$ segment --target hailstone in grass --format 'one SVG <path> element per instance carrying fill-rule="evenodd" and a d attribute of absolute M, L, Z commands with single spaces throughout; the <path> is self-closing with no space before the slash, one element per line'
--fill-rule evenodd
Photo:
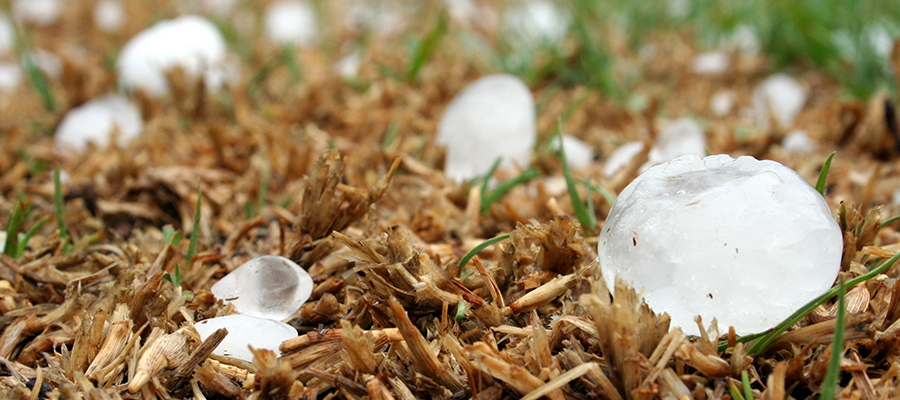
<path fill-rule="evenodd" d="M 740 335 L 764 331 L 774 326 L 802 306 L 830 288 L 839 272 L 842 250 L 842 234 L 824 198 L 796 172 L 774 161 L 760 161 L 748 156 L 733 159 L 725 154 L 706 157 L 683 156 L 649 169 L 634 180 L 620 193 L 601 232 L 598 245 L 599 260 L 603 276 L 611 292 L 618 277 L 644 293 L 645 300 L 653 310 L 670 314 L 674 326 L 679 326 L 688 334 L 699 334 L 694 317 L 700 314 L 707 325 L 716 317 L 721 327 L 733 326 Z"/>
<path fill-rule="evenodd" d="M 297 0 L 282 0 L 270 4 L 265 10 L 265 30 L 268 38 L 279 44 L 285 44 L 303 46 L 314 44 L 317 39 L 319 30 L 316 13 L 311 3 Z"/>
<path fill-rule="evenodd" d="M 5 63 L 0 61 L 0 91 L 5 92 L 13 92 L 22 80 L 23 75 L 20 67 L 17 63 L 11 62 Z"/>
<path fill-rule="evenodd" d="M 55 133 L 56 147 L 73 149 L 77 151 L 85 151 L 90 141 L 101 148 L 107 145 L 113 132 L 117 132 L 118 138 L 117 144 L 122 147 L 139 135 L 142 129 L 143 123 L 140 111 L 127 98 L 117 95 L 108 95 L 88 102 L 69 111 L 62 120 Z"/>
<path fill-rule="evenodd" d="M 446 146 L 445 175 L 458 181 L 469 180 L 487 173 L 498 158 L 502 158 L 506 167 L 515 164 L 524 167 L 528 166 L 531 152 L 536 142 L 536 121 L 534 100 L 528 87 L 517 77 L 507 74 L 497 74 L 483 77 L 470 84 L 451 101 L 441 117 L 436 138 L 438 143 Z"/>
<path fill-rule="evenodd" d="M 253 362 L 253 355 L 249 348 L 250 345 L 255 349 L 268 349 L 280 355 L 280 345 L 287 340 L 298 336 L 296 329 L 285 323 L 278 321 L 246 315 L 229 315 L 200 321 L 194 325 L 203 341 L 218 329 L 225 328 L 228 332 L 225 338 L 214 350 L 213 354 L 241 359 L 249 362 Z"/>
<path fill-rule="evenodd" d="M 752 101 L 757 120 L 760 125 L 767 125 L 771 115 L 781 128 L 787 128 L 791 126 L 795 118 L 805 104 L 807 95 L 806 90 L 797 80 L 783 73 L 778 73 L 771 76 L 761 83 L 754 91 Z"/>
<path fill-rule="evenodd" d="M 592 163 L 594 156 L 593 149 L 586 143 L 580 139 L 571 135 L 565 134 L 562 137 L 562 141 L 563 149 L 565 150 L 566 160 L 569 166 L 576 169 L 586 167 Z M 559 139 L 555 139 L 550 143 L 554 151 L 559 151 Z"/>
<path fill-rule="evenodd" d="M 729 60 L 727 54 L 721 51 L 713 51 L 700 54 L 694 57 L 691 63 L 692 71 L 697 74 L 702 75 L 717 75 L 726 71 L 729 66 Z"/>
<path fill-rule="evenodd" d="M 30 22 L 40 26 L 44 26 L 52 24 L 56 22 L 65 4 L 64 0 L 14 0 L 11 6 L 14 17 L 19 21 L 26 22 Z"/>
<path fill-rule="evenodd" d="M 313 288 L 313 282 L 309 274 L 297 264 L 284 257 L 267 255 L 254 258 L 240 266 L 213 285 L 211 291 L 217 298 L 232 304 L 239 313 L 256 317 L 277 320 L 283 320 L 291 317 L 310 296 Z"/>
<path fill-rule="evenodd" d="M 187 75 L 194 77 L 202 76 L 207 79 L 207 88 L 216 89 L 222 82 L 222 70 L 228 68 L 226 57 L 226 44 L 222 35 L 213 23 L 201 17 L 189 15 L 173 19 L 162 21 L 136 35 L 127 42 L 120 53 L 117 64 L 117 70 L 120 85 L 127 89 L 141 89 L 154 96 L 162 96 L 168 93 L 169 85 L 165 74 L 169 69 L 182 68 Z"/>
<path fill-rule="evenodd" d="M 641 168 L 642 171 L 647 169 L 654 165 L 662 163 L 683 155 L 696 155 L 700 156 L 705 155 L 706 142 L 705 135 L 700 125 L 694 120 L 690 118 L 681 118 L 671 122 L 660 131 L 648 155 L 648 160 Z"/>
<path fill-rule="evenodd" d="M 785 151 L 795 153 L 811 153 L 818 149 L 818 143 L 807 135 L 806 131 L 802 130 L 797 130 L 789 133 L 782 141 L 782 146 Z"/>
<path fill-rule="evenodd" d="M 15 43 L 15 30 L 10 20 L 4 13 L 0 12 L 0 57 L 13 52 Z"/>
<path fill-rule="evenodd" d="M 731 90 L 723 90 L 714 94 L 710 100 L 710 107 L 714 115 L 721 117 L 728 115 L 732 110 L 737 99 L 735 92 Z"/>
<path fill-rule="evenodd" d="M 634 157 L 644 149 L 644 144 L 640 141 L 633 141 L 620 145 L 606 160 L 603 169 L 603 176 L 607 178 L 611 178 L 622 168 L 629 164 Z"/>
<path fill-rule="evenodd" d="M 126 12 L 122 3 L 118 0 L 101 0 L 95 5 L 93 13 L 93 20 L 98 29 L 107 33 L 113 33 L 119 31 L 125 22 L 126 18 Z"/>
<path fill-rule="evenodd" d="M 528 45 L 547 45 L 554 46 L 561 43 L 568 31 L 571 18 L 565 11 L 552 2 L 544 0 L 529 0 L 517 4 L 506 10 L 503 16 L 503 32 L 516 42 Z"/>

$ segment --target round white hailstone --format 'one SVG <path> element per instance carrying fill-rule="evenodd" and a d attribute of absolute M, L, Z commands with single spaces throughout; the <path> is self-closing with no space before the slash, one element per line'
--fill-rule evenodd
<path fill-rule="evenodd" d="M 796 130 L 788 134 L 782 141 L 782 146 L 787 152 L 807 154 L 816 151 L 818 147 L 818 143 L 809 137 L 806 131 L 802 130 Z"/>
<path fill-rule="evenodd" d="M 279 44 L 306 46 L 314 44 L 317 40 L 319 27 L 315 10 L 311 4 L 305 1 L 291 0 L 282 0 L 270 4 L 265 11 L 265 28 L 268 38 Z"/>
<path fill-rule="evenodd" d="M 58 79 L 62 76 L 63 68 L 58 56 L 48 51 L 41 49 L 36 49 L 34 53 L 31 54 L 31 59 L 40 70 L 49 78 L 54 80 Z"/>
<path fill-rule="evenodd" d="M 169 88 L 165 73 L 169 70 L 177 67 L 182 69 L 190 76 L 196 77 L 202 74 L 206 77 L 216 73 L 221 69 L 226 57 L 226 42 L 214 24 L 201 17 L 189 15 L 160 22 L 134 36 L 123 48 L 118 60 L 117 67 L 120 84 L 127 89 L 141 89 L 154 96 L 162 96 L 168 93 Z M 217 88 L 208 78 L 207 87 L 213 90 Z"/>
<path fill-rule="evenodd" d="M 729 60 L 727 54 L 721 51 L 713 51 L 700 54 L 696 56 L 692 59 L 692 69 L 694 73 L 701 75 L 717 75 L 726 71 L 729 66 Z"/>
<path fill-rule="evenodd" d="M 730 90 L 718 91 L 711 99 L 710 107 L 714 115 L 721 117 L 729 114 L 733 108 L 737 98 L 735 92 Z"/>
<path fill-rule="evenodd" d="M 531 152 L 536 142 L 536 121 L 534 100 L 528 87 L 517 77 L 507 74 L 496 74 L 483 77 L 470 84 L 451 101 L 441 117 L 438 128 L 436 140 L 447 148 L 445 174 L 452 179 L 459 181 L 470 180 L 486 173 L 498 158 L 502 158 L 506 167 L 517 164 L 523 167 L 529 165 Z"/>
<path fill-rule="evenodd" d="M 357 77 L 359 72 L 361 62 L 360 58 L 361 58 L 359 51 L 355 51 L 337 61 L 334 66 L 336 72 L 345 79 L 351 79 Z"/>
<path fill-rule="evenodd" d="M 586 143 L 576 137 L 566 134 L 564 134 L 562 139 L 568 165 L 572 168 L 582 168 L 588 166 L 593 162 L 594 154 L 592 148 Z M 554 151 L 559 151 L 559 143 L 557 138 L 552 143 Z"/>
<path fill-rule="evenodd" d="M 640 141 L 631 141 L 620 146 L 609 156 L 604 164 L 603 171 L 603 176 L 607 178 L 611 178 L 622 168 L 629 164 L 634 157 L 644 149 L 644 144 Z"/>
<path fill-rule="evenodd" d="M 749 25 L 745 24 L 741 24 L 736 27 L 729 36 L 723 38 L 721 45 L 727 49 L 731 49 L 739 51 L 744 56 L 751 57 L 757 55 L 760 51 L 761 47 L 761 43 L 755 29 Z"/>
<path fill-rule="evenodd" d="M 797 80 L 783 73 L 777 73 L 764 80 L 754 91 L 752 101 L 757 120 L 760 125 L 767 125 L 771 112 L 774 116 L 775 121 L 783 128 L 791 127 L 796 116 L 802 109 L 806 101 L 807 92 Z"/>
<path fill-rule="evenodd" d="M 15 43 L 15 33 L 14 28 L 10 20 L 4 13 L 0 13 L 0 57 L 13 52 Z"/>
<path fill-rule="evenodd" d="M 706 142 L 704 132 L 698 123 L 690 118 L 681 118 L 672 122 L 663 129 L 659 134 L 648 155 L 648 161 L 641 168 L 642 171 L 646 170 L 652 166 L 662 163 L 683 155 L 695 155 L 702 156 L 706 154 Z"/>
<path fill-rule="evenodd" d="M 839 271 L 842 252 L 842 234 L 824 198 L 796 172 L 774 161 L 760 161 L 746 156 L 734 159 L 725 154 L 706 157 L 684 156 L 652 168 L 639 176 L 620 193 L 601 232 L 598 245 L 599 260 L 604 278 L 610 290 L 614 290 L 615 278 L 622 279 L 644 293 L 645 299 L 653 310 L 670 314 L 674 326 L 680 326 L 688 335 L 700 333 L 693 317 L 701 314 L 706 325 L 717 317 L 720 327 L 734 326 L 739 335 L 755 333 L 771 328 L 806 303 L 830 288 Z"/>
<path fill-rule="evenodd" d="M 253 355 L 248 346 L 252 346 L 255 349 L 267 349 L 272 351 L 277 355 L 281 354 L 279 347 L 285 341 L 298 336 L 296 329 L 285 323 L 278 321 L 246 315 L 228 315 L 199 321 L 194 325 L 203 341 L 219 329 L 224 328 L 229 332 L 224 339 L 212 353 L 217 355 L 236 358 L 249 362 L 253 362 Z"/>
<path fill-rule="evenodd" d="M 122 27 L 126 18 L 126 12 L 121 2 L 117 0 L 102 0 L 94 7 L 93 18 L 94 22 L 98 29 L 104 32 L 109 33 L 118 32 Z"/>
<path fill-rule="evenodd" d="M 253 258 L 240 266 L 213 285 L 210 290 L 217 298 L 233 305 L 240 314 L 276 320 L 283 320 L 292 316 L 311 295 L 313 288 L 312 278 L 303 268 L 285 257 L 268 255 Z"/>
<path fill-rule="evenodd" d="M 568 31 L 571 19 L 569 15 L 552 2 L 543 0 L 533 0 L 523 2 L 505 11 L 502 22 L 504 34 L 529 45 L 558 45 L 565 37 Z"/>
<path fill-rule="evenodd" d="M 465 26 L 473 25 L 480 17 L 478 7 L 473 0 L 444 0 L 443 2 L 452 21 Z"/>
<path fill-rule="evenodd" d="M 14 91 L 22 80 L 22 72 L 20 66 L 16 63 L 0 63 L 0 91 L 8 93 Z"/>
<path fill-rule="evenodd" d="M 44 26 L 52 24 L 56 22 L 65 4 L 62 0 L 14 0 L 12 4 L 12 13 L 16 20 L 24 22 L 30 22 L 40 26 Z"/>
<path fill-rule="evenodd" d="M 357 30 L 365 30 L 383 36 L 391 36 L 400 32 L 405 28 L 406 24 L 403 17 L 403 7 L 394 2 L 382 2 L 374 4 L 363 2 L 355 2 L 345 16 L 345 25 L 348 29 Z"/>
<path fill-rule="evenodd" d="M 117 132 L 118 138 L 117 144 L 122 147 L 139 135 L 142 129 L 143 121 L 139 110 L 127 98 L 117 95 L 108 95 L 88 102 L 69 111 L 65 116 L 56 130 L 55 137 L 56 146 L 60 148 L 67 148 L 82 151 L 86 149 L 90 141 L 98 146 L 103 147 L 107 145 L 113 132 Z"/>

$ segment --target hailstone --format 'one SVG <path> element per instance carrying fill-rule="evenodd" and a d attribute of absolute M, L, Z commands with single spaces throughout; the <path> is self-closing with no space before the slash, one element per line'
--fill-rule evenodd
<path fill-rule="evenodd" d="M 55 134 L 56 145 L 61 148 L 68 148 L 80 151 L 86 149 L 89 142 L 101 147 L 106 146 L 115 128 L 118 134 L 118 145 L 123 146 L 139 135 L 142 129 L 143 123 L 140 111 L 127 98 L 117 95 L 108 95 L 88 102 L 71 110 L 67 113 L 58 127 Z"/>

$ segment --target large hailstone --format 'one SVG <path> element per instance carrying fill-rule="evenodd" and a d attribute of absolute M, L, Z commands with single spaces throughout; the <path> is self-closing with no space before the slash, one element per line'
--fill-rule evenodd
<path fill-rule="evenodd" d="M 283 320 L 291 317 L 310 296 L 313 288 L 313 282 L 309 274 L 301 267 L 289 259 L 279 256 L 266 255 L 254 258 L 240 266 L 213 285 L 211 291 L 217 298 L 232 304 L 239 313 L 256 317 L 277 320 Z"/>
<path fill-rule="evenodd" d="M 436 140 L 447 148 L 445 174 L 456 181 L 468 180 L 484 175 L 498 158 L 503 158 L 505 167 L 514 163 L 523 167 L 528 166 L 531 152 L 536 142 L 536 121 L 534 100 L 528 87 L 517 77 L 507 74 L 497 74 L 483 77 L 470 84 L 452 100 L 440 119 Z"/>
<path fill-rule="evenodd" d="M 225 328 L 228 332 L 225 338 L 214 350 L 213 354 L 241 359 L 249 362 L 253 362 L 253 355 L 249 348 L 250 345 L 255 349 L 268 349 L 280 355 L 280 345 L 286 340 L 297 337 L 297 331 L 289 325 L 279 321 L 244 315 L 230 315 L 203 320 L 194 325 L 203 341 L 218 329 Z"/>
<path fill-rule="evenodd" d="M 127 89 L 142 89 L 153 96 L 162 96 L 168 93 L 169 87 L 165 74 L 168 69 L 181 68 L 190 76 L 196 77 L 202 74 L 206 79 L 207 87 L 214 89 L 218 87 L 228 78 L 225 72 L 229 67 L 226 61 L 226 42 L 214 24 L 201 17 L 188 15 L 160 22 L 134 36 L 123 48 L 118 60 L 117 69 L 120 84 Z"/>
<path fill-rule="evenodd" d="M 752 101 L 757 120 L 760 125 L 767 124 L 771 114 L 782 129 L 791 126 L 796 116 L 802 109 L 806 101 L 807 93 L 805 88 L 795 79 L 783 73 L 777 73 L 764 80 L 754 91 Z"/>
<path fill-rule="evenodd" d="M 265 28 L 267 36 L 276 43 L 283 44 L 304 46 L 314 44 L 317 39 L 319 29 L 316 14 L 312 4 L 304 1 L 290 0 L 282 0 L 270 4 L 265 10 Z"/>
<path fill-rule="evenodd" d="M 794 171 L 774 161 L 760 161 L 748 156 L 733 159 L 725 154 L 707 157 L 685 156 L 654 167 L 639 176 L 620 193 L 601 232 L 598 247 L 600 265 L 609 289 L 613 292 L 616 277 L 644 291 L 645 301 L 657 312 L 669 312 L 674 326 L 679 326 L 688 334 L 699 334 L 693 317 L 700 314 L 707 325 L 716 317 L 721 327 L 734 326 L 738 334 L 756 333 L 771 328 L 802 306 L 830 288 L 839 270 L 842 251 L 842 233 L 822 196 Z"/>
<path fill-rule="evenodd" d="M 143 123 L 140 111 L 127 98 L 117 95 L 109 95 L 88 102 L 69 111 L 65 116 L 56 130 L 55 137 L 56 146 L 81 151 L 85 150 L 90 142 L 100 147 L 106 146 L 109 142 L 111 134 L 116 131 L 118 135 L 117 145 L 124 146 L 140 134 Z"/>

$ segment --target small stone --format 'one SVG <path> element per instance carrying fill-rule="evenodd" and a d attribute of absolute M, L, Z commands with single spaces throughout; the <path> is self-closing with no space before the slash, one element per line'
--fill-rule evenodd
<path fill-rule="evenodd" d="M 212 286 L 211 291 L 217 298 L 232 304 L 240 314 L 276 320 L 284 320 L 291 317 L 311 295 L 313 288 L 312 278 L 303 268 L 285 257 L 268 255 L 257 257 L 246 262 L 224 277 Z"/>
<path fill-rule="evenodd" d="M 760 332 L 772 328 L 799 308 L 831 287 L 839 270 L 843 247 L 841 231 L 823 197 L 794 171 L 774 161 L 760 161 L 748 156 L 733 159 L 725 154 L 707 157 L 685 156 L 651 168 L 639 176 L 620 193 L 601 232 L 598 245 L 599 261 L 606 284 L 612 292 L 617 277 L 644 291 L 645 300 L 653 310 L 670 314 L 674 326 L 679 326 L 688 334 L 699 334 L 693 317 L 700 314 L 707 325 L 716 317 L 721 327 L 733 326 L 740 335 Z"/>
<path fill-rule="evenodd" d="M 735 92 L 731 90 L 718 91 L 711 99 L 710 107 L 714 115 L 721 117 L 728 115 L 732 110 L 737 99 Z"/>
<path fill-rule="evenodd" d="M 94 9 L 93 16 L 94 23 L 99 30 L 108 33 L 114 33 L 119 31 L 125 22 L 127 16 L 125 9 L 121 2 L 117 0 L 101 0 L 96 5 Z"/>
<path fill-rule="evenodd" d="M 309 46 L 316 42 L 319 29 L 315 10 L 311 4 L 305 1 L 291 0 L 283 0 L 272 3 L 266 8 L 265 17 L 265 28 L 268 38 L 279 44 L 302 46 Z"/>
<path fill-rule="evenodd" d="M 211 90 L 218 89 L 223 83 L 223 76 L 230 67 L 226 61 L 226 43 L 220 32 L 213 23 L 201 17 L 191 15 L 187 15 L 170 20 L 160 22 L 136 35 L 125 44 L 118 58 L 117 69 L 120 84 L 127 89 L 141 89 L 154 96 L 163 96 L 169 92 L 169 84 L 165 74 L 169 69 L 181 68 L 190 77 L 203 76 L 206 80 L 207 88 Z"/>
<path fill-rule="evenodd" d="M 791 132 L 783 139 L 782 144 L 783 149 L 788 152 L 806 154 L 814 152 L 818 149 L 818 143 L 809 137 L 805 130 L 797 130 Z"/>
<path fill-rule="evenodd" d="M 792 125 L 795 118 L 802 109 L 806 101 L 806 91 L 802 85 L 793 78 L 783 73 L 779 73 L 769 77 L 754 90 L 752 102 L 758 125 L 767 126 L 770 118 L 770 114 L 774 114 L 774 119 L 783 129 L 788 128 Z"/>
<path fill-rule="evenodd" d="M 726 71 L 729 66 L 729 60 L 727 54 L 721 51 L 714 51 L 700 54 L 694 57 L 691 64 L 693 72 L 700 75 L 717 75 Z"/>
<path fill-rule="evenodd" d="M 613 177 L 619 170 L 627 165 L 639 153 L 645 148 L 643 142 L 637 141 L 632 141 L 622 145 L 613 152 L 607 159 L 603 168 L 603 173 L 604 177 L 609 178 Z"/>
<path fill-rule="evenodd" d="M 219 329 L 224 328 L 229 332 L 224 339 L 212 353 L 217 355 L 236 358 L 249 362 L 253 362 L 253 355 L 249 348 L 250 345 L 255 349 L 268 349 L 280 355 L 280 346 L 284 341 L 298 336 L 296 329 L 285 323 L 278 321 L 246 315 L 228 315 L 199 321 L 194 325 L 203 341 Z"/>
<path fill-rule="evenodd" d="M 60 148 L 69 148 L 78 151 L 86 150 L 89 141 L 100 147 L 105 147 L 109 142 L 110 136 L 116 129 L 118 136 L 117 145 L 124 146 L 139 135 L 142 129 L 143 123 L 140 111 L 127 98 L 117 95 L 108 95 L 88 102 L 69 111 L 65 116 L 56 130 L 55 137 L 56 146 Z"/>
<path fill-rule="evenodd" d="M 702 156 L 706 154 L 706 142 L 704 133 L 700 125 L 694 120 L 690 118 L 681 118 L 668 124 L 659 134 L 648 155 L 648 161 L 641 167 L 641 171 L 646 170 L 652 166 L 662 163 L 683 155 L 695 155 Z"/>
<path fill-rule="evenodd" d="M 520 3 L 506 10 L 503 16 L 503 33 L 508 36 L 515 42 L 530 46 L 554 46 L 560 44 L 568 32 L 571 18 L 562 9 L 552 2 L 543 0 L 528 0 Z"/>
<path fill-rule="evenodd" d="M 528 87 L 517 77 L 507 74 L 497 74 L 483 77 L 470 84 L 451 101 L 440 119 L 436 140 L 440 144 L 446 146 L 446 156 L 445 175 L 457 181 L 469 180 L 487 173 L 498 158 L 503 158 L 503 166 L 508 167 L 516 164 L 524 168 L 529 165 L 531 152 L 536 142 L 536 121 L 534 100 Z"/>

